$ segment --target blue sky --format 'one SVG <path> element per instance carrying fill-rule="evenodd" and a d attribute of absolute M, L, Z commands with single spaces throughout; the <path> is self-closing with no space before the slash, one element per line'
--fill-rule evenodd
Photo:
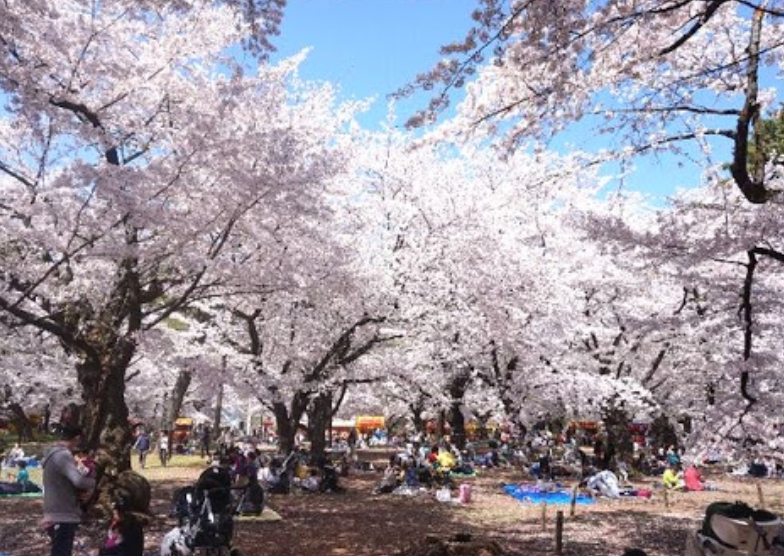
<path fill-rule="evenodd" d="M 278 56 L 290 56 L 305 47 L 313 47 L 301 71 L 302 78 L 326 80 L 339 86 L 343 97 L 359 99 L 377 97 L 372 111 L 360 118 L 363 125 L 373 127 L 386 117 L 386 95 L 405 85 L 419 73 L 427 70 L 439 59 L 438 50 L 441 45 L 461 38 L 471 23 L 470 15 L 474 4 L 472 0 L 288 0 L 281 35 L 274 40 L 278 50 Z M 403 122 L 408 115 L 399 110 L 399 121 Z"/>
<path fill-rule="evenodd" d="M 280 36 L 274 40 L 278 50 L 276 57 L 291 56 L 307 46 L 313 48 L 301 69 L 302 78 L 329 81 L 339 86 L 342 97 L 349 99 L 377 98 L 372 110 L 360 118 L 362 125 L 373 128 L 385 119 L 388 94 L 403 86 L 419 73 L 428 70 L 439 58 L 438 47 L 463 37 L 471 23 L 470 14 L 475 5 L 474 0 L 288 0 Z M 647 193 L 660 201 L 681 186 L 696 186 L 699 182 L 701 167 L 684 156 L 674 157 L 646 157 L 635 160 L 637 171 L 623 183 L 623 187 Z M 426 100 L 419 99 L 418 103 L 410 102 L 397 106 L 398 122 L 402 124 L 414 109 L 423 106 Z M 559 139 L 558 144 L 589 142 L 595 148 L 596 137 L 589 133 L 584 137 L 570 137 Z M 613 183 L 609 189 L 616 189 L 619 184 Z"/>

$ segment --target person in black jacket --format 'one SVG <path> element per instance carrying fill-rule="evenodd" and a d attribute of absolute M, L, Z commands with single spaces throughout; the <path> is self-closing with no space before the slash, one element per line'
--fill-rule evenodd
<path fill-rule="evenodd" d="M 144 548 L 143 520 L 128 508 L 128 504 L 124 498 L 118 497 L 113 504 L 113 516 L 104 545 L 99 552 L 99 556 L 142 556 Z"/>

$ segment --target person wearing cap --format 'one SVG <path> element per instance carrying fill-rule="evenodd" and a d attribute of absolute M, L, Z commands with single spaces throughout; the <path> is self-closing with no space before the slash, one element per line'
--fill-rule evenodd
<path fill-rule="evenodd" d="M 61 430 L 61 441 L 47 449 L 42 461 L 44 490 L 44 515 L 42 524 L 51 540 L 51 556 L 72 556 L 75 533 L 84 515 L 79 501 L 89 496 L 95 486 L 95 480 L 81 473 L 78 468 L 73 453 L 80 444 L 82 437 L 81 429 L 77 427 L 67 426 Z"/>

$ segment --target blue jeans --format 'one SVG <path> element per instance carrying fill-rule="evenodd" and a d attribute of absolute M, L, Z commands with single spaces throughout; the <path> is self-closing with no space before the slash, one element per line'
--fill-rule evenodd
<path fill-rule="evenodd" d="M 72 556 L 73 552 L 73 547 L 75 535 L 79 525 L 78 523 L 56 523 L 47 528 L 47 532 L 51 540 L 51 556 Z"/>

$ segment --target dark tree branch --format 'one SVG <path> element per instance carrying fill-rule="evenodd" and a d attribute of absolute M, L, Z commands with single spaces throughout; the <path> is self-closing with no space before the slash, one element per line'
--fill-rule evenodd
<path fill-rule="evenodd" d="M 744 107 L 737 121 L 736 134 L 734 141 L 733 160 L 730 166 L 731 175 L 748 202 L 759 204 L 767 202 L 770 197 L 770 192 L 766 189 L 762 173 L 764 169 L 763 165 L 754 169 L 755 176 L 750 176 L 748 167 L 749 135 L 751 127 L 755 128 L 759 118 L 758 85 L 759 50 L 763 13 L 758 9 L 754 14 L 752 24 L 752 32 L 748 47 L 748 53 L 749 57 L 747 75 L 746 95 Z"/>
<path fill-rule="evenodd" d="M 742 316 L 744 338 L 743 361 L 748 361 L 751 357 L 753 345 L 753 312 L 752 299 L 754 275 L 758 262 L 757 256 L 765 256 L 784 264 L 784 253 L 769 248 L 755 247 L 747 252 L 748 259 L 747 268 L 742 294 L 742 301 L 739 311 Z M 748 369 L 744 368 L 741 374 L 741 394 L 751 405 L 758 400 L 748 392 L 750 376 Z"/>
<path fill-rule="evenodd" d="M 685 33 L 669 46 L 659 51 L 660 56 L 666 55 L 676 50 L 698 33 L 724 3 L 725 4 L 728 0 L 713 0 L 708 3 L 705 10 L 696 21 Z M 680 2 L 677 7 L 679 8 L 692 3 L 691 0 Z"/>

